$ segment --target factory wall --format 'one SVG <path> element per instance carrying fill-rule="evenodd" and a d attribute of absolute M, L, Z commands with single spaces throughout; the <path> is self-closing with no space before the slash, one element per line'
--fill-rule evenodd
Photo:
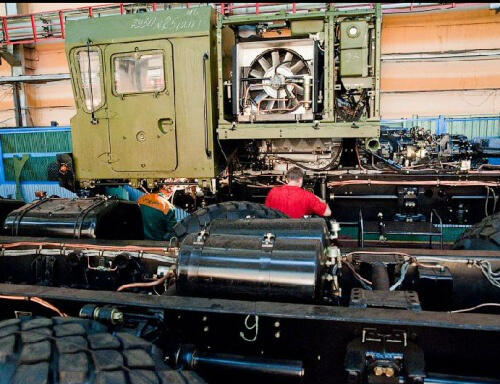
<path fill-rule="evenodd" d="M 384 15 L 381 44 L 383 57 L 381 79 L 381 118 L 401 118 L 415 116 L 500 114 L 500 55 L 485 56 L 485 52 L 500 50 L 500 13 L 486 9 L 473 9 Z M 69 121 L 74 112 L 72 91 L 70 81 L 63 81 L 25 86 L 28 108 L 28 124 L 35 126 L 45 126 L 56 120 L 59 125 L 69 125 Z M 68 69 L 63 42 L 56 41 L 24 47 L 26 74 L 44 74 L 67 73 Z M 12 96 L 12 86 L 3 84 L 0 88 L 0 126 L 15 126 Z M 25 13 L 80 7 L 86 3 L 20 3 L 20 12 Z M 397 58 L 404 54 L 445 54 L 449 52 L 460 53 L 461 57 L 420 59 Z M 3 60 L 0 66 L 0 76 L 10 76 L 11 67 Z M 0 5 L 0 10 L 5 13 L 4 7 Z"/>
<path fill-rule="evenodd" d="M 381 83 L 381 113 L 383 118 L 399 118 L 414 115 L 459 115 L 500 114 L 500 53 L 493 50 L 500 50 L 500 14 L 497 10 L 479 9 L 477 10 L 456 10 L 427 13 L 413 13 L 390 15 L 384 15 L 381 44 L 383 57 L 400 54 L 426 54 L 430 56 L 438 54 L 442 56 L 451 53 L 460 57 L 422 59 L 409 61 L 395 60 L 384 60 L 382 64 Z M 486 56 L 487 52 L 493 55 Z"/>

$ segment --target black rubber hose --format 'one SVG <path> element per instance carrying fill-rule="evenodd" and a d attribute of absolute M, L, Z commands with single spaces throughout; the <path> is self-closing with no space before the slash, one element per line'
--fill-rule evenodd
<path fill-rule="evenodd" d="M 373 290 L 384 290 L 388 291 L 390 287 L 389 277 L 386 265 L 381 262 L 377 262 L 372 265 L 372 284 Z"/>

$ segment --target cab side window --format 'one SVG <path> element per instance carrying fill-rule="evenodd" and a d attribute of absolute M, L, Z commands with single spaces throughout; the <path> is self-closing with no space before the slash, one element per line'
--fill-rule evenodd
<path fill-rule="evenodd" d="M 143 53 L 138 52 L 119 56 L 113 58 L 114 80 L 114 93 L 119 94 L 143 93 L 154 92 L 161 92 L 165 90 L 164 63 L 163 53 Z"/>
<path fill-rule="evenodd" d="M 100 54 L 98 50 L 80 50 L 77 55 L 80 73 L 81 86 L 83 91 L 84 105 L 86 112 L 92 112 L 99 108 L 103 104 L 102 83 L 101 78 L 102 74 Z"/>

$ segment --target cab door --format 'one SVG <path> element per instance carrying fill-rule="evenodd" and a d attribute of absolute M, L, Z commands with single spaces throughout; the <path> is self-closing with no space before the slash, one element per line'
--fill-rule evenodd
<path fill-rule="evenodd" d="M 172 46 L 167 39 L 141 42 L 112 44 L 105 48 L 105 59 L 108 76 L 106 90 L 108 103 L 109 137 L 110 152 L 109 161 L 113 170 L 119 172 L 131 172 L 152 173 L 167 173 L 177 169 L 177 155 Z"/>

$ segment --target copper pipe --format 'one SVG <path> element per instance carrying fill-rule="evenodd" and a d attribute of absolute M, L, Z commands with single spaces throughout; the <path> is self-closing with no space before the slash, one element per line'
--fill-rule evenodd
<path fill-rule="evenodd" d="M 490 168 L 494 170 L 500 170 L 500 165 L 490 164 L 483 164 L 478 168 L 478 172 L 479 171 L 484 168 Z"/>
<path fill-rule="evenodd" d="M 158 279 L 151 282 L 143 283 L 134 283 L 126 284 L 121 286 L 116 290 L 119 292 L 124 290 L 124 289 L 140 287 L 153 287 L 161 284 L 165 282 L 167 278 L 172 276 L 173 274 L 172 272 L 168 272 L 166 275 Z"/>
<path fill-rule="evenodd" d="M 39 242 L 16 242 L 14 243 L 1 244 L 1 248 L 12 248 L 24 246 L 51 246 L 60 248 L 63 247 L 79 249 L 99 250 L 108 251 L 115 251 L 144 252 L 172 252 L 176 250 L 176 248 L 170 247 L 165 248 L 159 247 L 149 247 L 131 246 L 133 245 L 125 246 L 115 246 L 93 245 L 88 244 L 68 243 L 61 243 Z"/>
<path fill-rule="evenodd" d="M 408 180 L 389 181 L 381 180 L 373 180 L 370 179 L 366 180 L 350 180 L 329 182 L 328 185 L 334 187 L 338 186 L 351 185 L 364 185 L 368 184 L 381 185 L 425 185 L 448 186 L 480 186 L 499 187 L 500 183 L 496 182 L 467 181 L 436 181 L 426 180 L 428 181 Z"/>
<path fill-rule="evenodd" d="M 13 300 L 25 301 L 29 301 L 34 302 L 47 308 L 52 310 L 57 313 L 62 317 L 68 317 L 68 315 L 60 310 L 56 307 L 48 302 L 38 297 L 18 296 L 12 296 L 0 295 L 0 299 Z"/>
<path fill-rule="evenodd" d="M 355 152 L 358 164 L 361 170 L 367 171 L 365 170 L 367 169 L 363 167 L 361 163 L 359 154 L 358 145 L 356 145 L 355 148 Z"/>

